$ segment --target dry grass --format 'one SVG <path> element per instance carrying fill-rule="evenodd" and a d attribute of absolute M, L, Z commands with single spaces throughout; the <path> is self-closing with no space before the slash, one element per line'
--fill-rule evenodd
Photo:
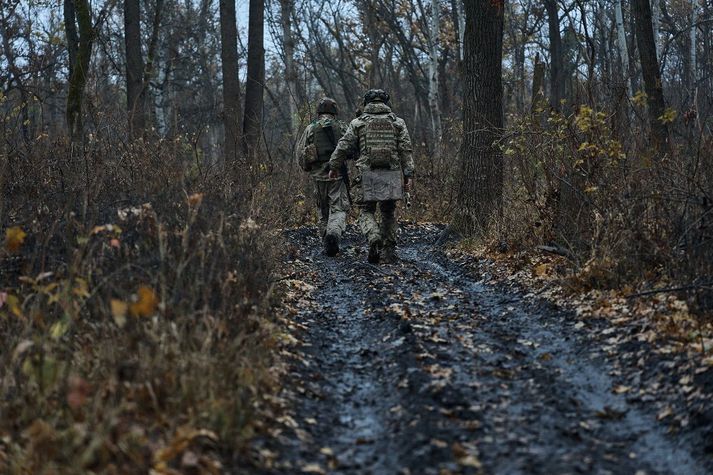
<path fill-rule="evenodd" d="M 222 450 L 239 450 L 254 432 L 254 411 L 261 394 L 270 393 L 276 382 L 270 371 L 277 330 L 270 316 L 272 277 L 281 238 L 260 222 L 278 225 L 281 218 L 265 219 L 274 209 L 256 206 L 269 174 L 257 177 L 250 187 L 198 166 L 200 158 L 182 141 L 125 144 L 94 136 L 81 153 L 72 152 L 64 142 L 45 139 L 4 155 L 1 221 L 7 238 L 0 256 L 0 341 L 0 473 L 142 473 L 153 467 L 159 474 L 177 470 L 194 473 L 218 473 Z"/>

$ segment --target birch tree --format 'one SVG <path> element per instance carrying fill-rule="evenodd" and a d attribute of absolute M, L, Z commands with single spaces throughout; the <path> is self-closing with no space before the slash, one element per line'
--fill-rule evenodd
<path fill-rule="evenodd" d="M 616 27 L 617 31 L 618 48 L 621 61 L 623 79 L 627 86 L 629 98 L 633 96 L 633 92 L 630 77 L 629 55 L 628 48 L 624 26 L 622 7 L 622 0 L 615 0 L 614 3 Z"/>
<path fill-rule="evenodd" d="M 440 31 L 440 9 L 439 0 L 431 0 L 431 13 L 429 35 L 429 105 L 431 116 L 431 129 L 433 138 L 434 158 L 440 157 L 440 146 L 442 135 L 441 114 L 439 102 L 439 93 L 438 50 Z"/>

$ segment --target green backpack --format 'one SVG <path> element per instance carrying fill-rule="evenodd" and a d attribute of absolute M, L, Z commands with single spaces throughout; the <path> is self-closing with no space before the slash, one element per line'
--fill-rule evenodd
<path fill-rule="evenodd" d="M 313 141 L 316 151 L 316 156 L 315 163 L 322 163 L 330 160 L 331 155 L 335 149 L 339 139 L 341 138 L 341 133 L 336 123 L 329 121 L 325 123 L 318 122 L 314 129 L 314 136 Z"/>

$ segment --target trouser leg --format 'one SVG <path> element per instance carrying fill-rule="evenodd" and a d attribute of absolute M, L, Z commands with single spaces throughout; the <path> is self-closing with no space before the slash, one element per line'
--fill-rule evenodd
<path fill-rule="evenodd" d="M 345 230 L 347 214 L 350 207 L 347 188 L 343 180 L 328 182 L 328 193 L 329 205 L 328 222 L 326 226 L 326 233 L 341 238 Z"/>
<path fill-rule="evenodd" d="M 320 233 L 320 237 L 324 237 L 326 231 L 329 218 L 329 191 L 328 186 L 331 182 L 321 181 L 314 180 L 315 197 L 318 217 L 318 228 Z"/>
<path fill-rule="evenodd" d="M 376 202 L 368 202 L 359 205 L 360 213 L 358 220 L 358 224 L 361 231 L 367 238 L 369 245 L 380 240 L 380 229 L 375 216 L 376 210 Z"/>
<path fill-rule="evenodd" d="M 391 249 L 395 248 L 396 244 L 397 231 L 398 227 L 395 211 L 396 209 L 396 201 L 392 200 L 379 202 L 379 206 L 381 213 L 381 221 L 380 232 L 384 247 Z"/>

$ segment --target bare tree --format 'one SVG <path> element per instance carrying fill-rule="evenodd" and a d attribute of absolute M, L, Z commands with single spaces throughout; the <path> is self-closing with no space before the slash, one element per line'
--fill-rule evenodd
<path fill-rule="evenodd" d="M 550 103 L 552 108 L 556 110 L 560 109 L 560 103 L 564 96 L 563 56 L 559 17 L 558 11 L 557 0 L 544 0 L 544 3 L 548 18 L 549 43 L 550 59 Z"/>
<path fill-rule="evenodd" d="M 233 165 L 237 160 L 237 155 L 239 136 L 239 125 L 240 91 L 238 75 L 238 64 L 237 33 L 235 0 L 220 0 L 219 8 L 220 12 L 221 48 L 221 62 L 223 82 L 223 122 L 225 135 L 224 142 L 224 157 L 226 165 Z"/>
<path fill-rule="evenodd" d="M 440 7 L 439 0 L 431 0 L 431 17 L 428 40 L 429 52 L 429 92 L 428 97 L 431 116 L 431 130 L 433 139 L 434 159 L 440 157 L 440 144 L 442 136 L 441 116 L 441 112 L 439 104 L 439 56 L 438 51 L 440 31 Z"/>
<path fill-rule="evenodd" d="M 243 129 L 243 151 L 249 159 L 253 159 L 259 145 L 262 131 L 263 99 L 265 77 L 264 46 L 264 0 L 250 0 L 249 15 L 247 75 Z"/>
<path fill-rule="evenodd" d="M 645 89 L 648 99 L 648 110 L 650 129 L 650 141 L 656 150 L 663 151 L 668 147 L 668 132 L 667 127 L 660 118 L 664 114 L 665 105 L 660 73 L 656 52 L 656 47 L 652 24 L 651 10 L 649 0 L 632 0 L 632 13 L 635 18 L 636 37 L 640 58 Z"/>
<path fill-rule="evenodd" d="M 294 8 L 294 0 L 279 0 L 280 4 L 282 35 L 283 61 L 285 66 L 285 80 L 289 96 L 287 100 L 290 118 L 289 129 L 290 136 L 294 136 L 299 123 L 299 118 L 297 115 L 297 106 L 301 98 L 298 89 L 297 73 L 295 68 L 294 59 L 295 41 L 292 29 L 292 16 Z"/>
<path fill-rule="evenodd" d="M 140 7 L 139 0 L 124 0 L 124 11 L 126 66 L 127 100 L 128 122 L 129 132 L 132 139 L 141 136 L 145 128 L 145 99 L 144 76 L 144 64 L 141 50 Z"/>
<path fill-rule="evenodd" d="M 83 134 L 82 105 L 84 93 L 95 34 L 95 30 L 92 24 L 91 11 L 88 0 L 64 0 L 64 18 L 69 56 L 69 81 L 66 112 L 70 140 L 76 141 L 82 138 Z"/>
<path fill-rule="evenodd" d="M 619 53 L 621 59 L 623 80 L 626 82 L 629 96 L 634 96 L 630 79 L 629 56 L 628 47 L 625 33 L 622 6 L 622 0 L 615 0 L 614 3 L 616 27 L 617 29 L 617 41 Z"/>

